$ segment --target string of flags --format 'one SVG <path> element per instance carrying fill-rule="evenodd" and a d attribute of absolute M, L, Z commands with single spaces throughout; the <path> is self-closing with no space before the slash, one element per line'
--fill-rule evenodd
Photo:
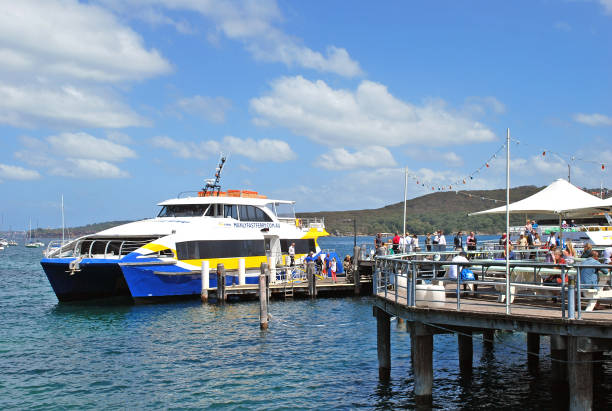
<path fill-rule="evenodd" d="M 490 198 L 484 196 L 458 191 L 455 193 L 463 195 L 470 198 L 476 198 L 476 199 L 492 201 L 495 203 L 499 202 L 504 203 L 505 203 L 505 200 L 496 199 Z"/>
<path fill-rule="evenodd" d="M 586 158 L 578 157 L 573 154 L 558 152 L 553 150 L 542 148 L 537 148 L 541 153 L 542 157 L 550 157 L 552 154 L 560 158 L 560 159 L 569 163 L 570 160 L 571 162 L 578 161 L 586 162 L 596 164 L 600 167 L 601 171 L 606 171 L 609 165 L 609 164 L 605 162 L 601 162 L 594 160 Z M 516 139 L 512 139 L 510 140 L 518 145 L 522 145 L 530 147 L 535 147 L 537 146 L 527 143 L 525 143 Z"/>
<path fill-rule="evenodd" d="M 469 174 L 454 181 L 442 184 L 433 184 L 421 176 L 411 174 L 407 174 L 420 188 L 433 191 L 440 191 L 453 190 L 457 191 L 462 185 L 466 185 L 472 181 L 483 170 L 490 169 L 494 159 L 507 147 L 503 144 L 488 158 L 486 162 L 482 163 L 479 167 Z"/>

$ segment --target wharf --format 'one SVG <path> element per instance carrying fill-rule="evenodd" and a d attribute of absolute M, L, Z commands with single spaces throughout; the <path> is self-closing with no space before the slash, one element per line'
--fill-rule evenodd
<path fill-rule="evenodd" d="M 483 271 L 472 281 L 453 280 L 437 275 L 447 270 L 450 262 L 425 260 L 420 256 L 401 255 L 390 257 L 377 257 L 375 261 L 373 314 L 377 322 L 377 345 L 380 380 L 389 379 L 391 366 L 390 323 L 392 315 L 405 322 L 411 335 L 411 353 L 416 402 L 432 403 L 434 335 L 457 333 L 459 365 L 461 376 L 471 376 L 473 358 L 473 335 L 482 334 L 484 344 L 494 344 L 496 331 L 524 332 L 527 336 L 526 359 L 530 369 L 537 368 L 540 357 L 540 337 L 549 337 L 553 379 L 569 392 L 569 410 L 592 409 L 594 376 L 603 365 L 603 352 L 612 350 L 612 307 L 608 298 L 599 299 L 601 309 L 587 312 L 589 291 L 580 289 L 579 272 L 582 266 L 566 267 L 560 272 L 568 276 L 570 282 L 557 286 L 547 285 L 534 274 L 533 279 L 519 279 L 511 274 L 509 280 L 495 271 L 500 262 L 477 262 Z M 516 267 L 531 266 L 531 270 L 545 270 L 544 264 L 521 261 Z"/>
<path fill-rule="evenodd" d="M 351 296 L 355 295 L 355 284 L 352 282 L 347 282 L 345 277 L 340 277 L 338 282 L 334 283 L 331 278 L 321 279 L 317 279 L 316 284 L 316 296 L 331 297 Z M 283 282 L 269 284 L 269 290 L 271 298 L 284 298 L 292 296 L 306 298 L 310 296 L 309 282 L 305 281 L 296 281 L 291 283 Z M 225 287 L 225 296 L 230 296 L 251 297 L 256 298 L 259 294 L 259 284 L 246 284 L 244 285 L 233 285 Z M 371 278 L 360 279 L 358 295 L 371 295 L 372 283 Z M 217 288 L 213 287 L 207 290 L 211 293 L 216 294 Z"/>

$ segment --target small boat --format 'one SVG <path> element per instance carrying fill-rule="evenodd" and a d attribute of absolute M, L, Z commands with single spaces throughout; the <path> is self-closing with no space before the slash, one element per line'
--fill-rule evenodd
<path fill-rule="evenodd" d="M 243 190 L 222 191 L 218 180 L 226 158 L 222 158 L 215 174 L 216 179 L 207 180 L 205 188 L 195 195 L 185 197 L 180 195 L 157 204 L 162 207 L 157 217 L 125 224 L 64 243 L 52 242 L 48 246 L 41 264 L 59 301 L 85 300 L 110 297 L 127 296 L 136 301 L 149 300 L 161 297 L 194 297 L 200 295 L 202 287 L 201 269 L 205 261 L 213 272 L 219 263 L 223 263 L 226 270 L 237 270 L 242 263 L 245 267 L 245 283 L 257 284 L 261 264 L 267 262 L 272 268 L 282 264 L 288 253 L 289 246 L 294 243 L 296 262 L 304 258 L 310 251 L 319 252 L 318 237 L 329 235 L 325 229 L 323 219 L 296 219 L 293 201 L 269 199 L 255 191 Z M 216 276 L 211 274 L 209 287 L 216 287 Z M 228 285 L 234 277 L 227 276 Z"/>
<path fill-rule="evenodd" d="M 25 247 L 30 248 L 40 248 L 43 244 L 41 246 L 41 243 L 37 241 L 32 241 L 31 228 L 31 221 L 30 219 L 29 225 L 29 229 L 26 235 L 25 243 Z"/>

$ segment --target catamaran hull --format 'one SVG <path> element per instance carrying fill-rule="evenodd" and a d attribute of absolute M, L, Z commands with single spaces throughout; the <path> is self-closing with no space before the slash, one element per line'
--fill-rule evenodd
<path fill-rule="evenodd" d="M 78 270 L 71 270 L 69 264 L 74 259 L 42 259 L 41 264 L 59 301 L 63 302 L 88 300 L 117 297 L 130 297 L 136 301 L 156 300 L 162 298 L 184 298 L 197 297 L 201 294 L 202 284 L 200 272 L 190 271 L 172 264 L 138 265 L 133 265 L 116 261 L 85 259 L 80 262 Z M 238 283 L 237 275 L 226 275 L 226 285 L 230 286 Z M 258 276 L 247 275 L 245 280 L 246 284 L 257 284 Z M 215 288 L 217 284 L 216 275 L 212 273 L 209 283 L 209 288 Z"/>
<path fill-rule="evenodd" d="M 129 297 L 130 293 L 120 267 L 116 262 L 84 260 L 80 264 L 79 270 L 71 270 L 69 266 L 71 259 L 42 259 L 41 265 L 57 297 L 60 302 L 79 301 L 117 297 Z"/>

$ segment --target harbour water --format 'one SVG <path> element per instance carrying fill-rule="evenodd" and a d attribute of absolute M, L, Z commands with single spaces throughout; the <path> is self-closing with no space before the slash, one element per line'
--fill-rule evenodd
<path fill-rule="evenodd" d="M 378 381 L 376 346 L 376 326 L 369 298 L 272 301 L 270 307 L 272 318 L 268 332 L 259 331 L 258 302 L 243 302 L 220 306 L 201 304 L 199 300 L 150 305 L 84 303 L 59 305 L 39 264 L 42 249 L 28 249 L 21 245 L 0 251 L 0 324 L 0 409 L 59 408 L 89 409 L 110 408 L 166 408 L 288 409 L 299 408 L 336 409 L 371 408 L 386 409 L 415 407 L 411 374 L 409 333 L 394 321 L 392 328 L 392 367 L 391 382 L 383 384 Z M 525 334 L 498 332 L 493 349 L 486 349 L 476 336 L 474 344 L 474 369 L 470 379 L 459 375 L 456 335 L 437 335 L 434 356 L 433 407 L 442 409 L 483 408 L 564 409 L 566 392 L 552 389 L 547 338 L 542 338 L 542 357 L 538 372 L 527 370 Z M 595 408 L 604 408 L 612 402 L 612 371 L 606 363 L 596 381 Z M 335 248 L 339 255 L 351 254 L 354 238 L 321 238 L 321 248 Z M 358 238 L 358 244 L 373 241 L 369 238 Z"/>

